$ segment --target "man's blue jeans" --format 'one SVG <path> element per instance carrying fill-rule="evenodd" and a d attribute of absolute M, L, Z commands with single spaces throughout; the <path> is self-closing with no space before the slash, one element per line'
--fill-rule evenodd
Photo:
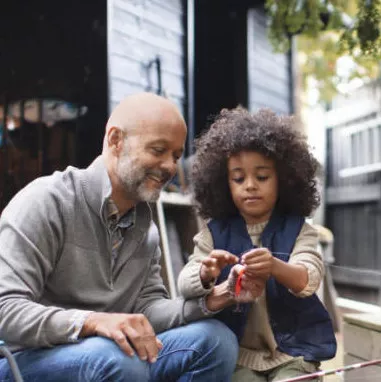
<path fill-rule="evenodd" d="M 164 346 L 160 352 L 156 363 L 150 364 L 145 361 L 141 361 L 137 356 L 131 357 L 125 355 L 113 341 L 102 337 L 91 337 L 83 340 L 77 344 L 60 345 L 53 348 L 26 350 L 14 353 L 25 382 L 75 382 L 126 381 L 139 382 L 158 381 L 169 382 L 174 381 L 211 382 L 230 381 L 237 360 L 238 350 L 238 344 L 235 336 L 222 322 L 212 319 L 197 322 L 181 327 L 169 330 L 158 335 Z M 12 381 L 11 372 L 6 360 L 2 358 L 0 362 L 0 381 Z"/>

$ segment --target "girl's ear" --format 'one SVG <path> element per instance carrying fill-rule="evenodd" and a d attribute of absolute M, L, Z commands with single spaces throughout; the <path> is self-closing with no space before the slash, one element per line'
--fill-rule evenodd
<path fill-rule="evenodd" d="M 121 152 L 123 148 L 124 136 L 124 135 L 120 128 L 113 126 L 108 130 L 107 135 L 107 141 L 108 147 L 117 157 Z"/>

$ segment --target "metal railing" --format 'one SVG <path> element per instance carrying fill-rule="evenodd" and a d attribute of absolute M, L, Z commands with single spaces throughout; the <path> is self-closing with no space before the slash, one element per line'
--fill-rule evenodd
<path fill-rule="evenodd" d="M 4 342 L 0 340 L 0 355 L 4 357 L 8 360 L 15 382 L 24 382 L 17 364 L 12 354 L 5 345 L 5 343 Z"/>

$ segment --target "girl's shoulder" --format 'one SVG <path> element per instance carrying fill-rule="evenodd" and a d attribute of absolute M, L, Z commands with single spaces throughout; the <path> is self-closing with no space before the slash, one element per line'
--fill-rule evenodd
<path fill-rule="evenodd" d="M 194 237 L 193 240 L 195 245 L 202 248 L 205 251 L 209 252 L 214 249 L 213 246 L 213 238 L 210 230 L 208 226 L 207 227 L 207 222 L 203 221 L 200 225 L 201 225 L 200 230 Z"/>
<path fill-rule="evenodd" d="M 296 244 L 305 244 L 315 246 L 317 246 L 319 240 L 318 236 L 318 232 L 316 228 L 311 224 L 308 222 L 304 222 L 304 223 L 296 240 Z"/>

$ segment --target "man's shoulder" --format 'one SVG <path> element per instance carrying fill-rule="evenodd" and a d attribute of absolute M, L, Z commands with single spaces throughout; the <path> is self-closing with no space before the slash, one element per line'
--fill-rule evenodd
<path fill-rule="evenodd" d="M 67 197 L 74 192 L 76 188 L 80 187 L 80 181 L 84 170 L 79 169 L 72 166 L 68 166 L 65 170 L 61 171 L 56 171 L 50 175 L 37 178 L 24 188 L 25 193 L 36 193 L 41 196 L 50 197 L 64 196 L 65 193 Z"/>
<path fill-rule="evenodd" d="M 5 213 L 10 210 L 14 213 L 21 212 L 22 210 L 39 209 L 45 210 L 53 207 L 54 206 L 61 208 L 63 203 L 73 198 L 75 194 L 75 185 L 78 181 L 78 175 L 81 170 L 70 166 L 63 171 L 56 171 L 50 175 L 37 178 L 28 184 L 13 197 L 3 212 Z"/>

